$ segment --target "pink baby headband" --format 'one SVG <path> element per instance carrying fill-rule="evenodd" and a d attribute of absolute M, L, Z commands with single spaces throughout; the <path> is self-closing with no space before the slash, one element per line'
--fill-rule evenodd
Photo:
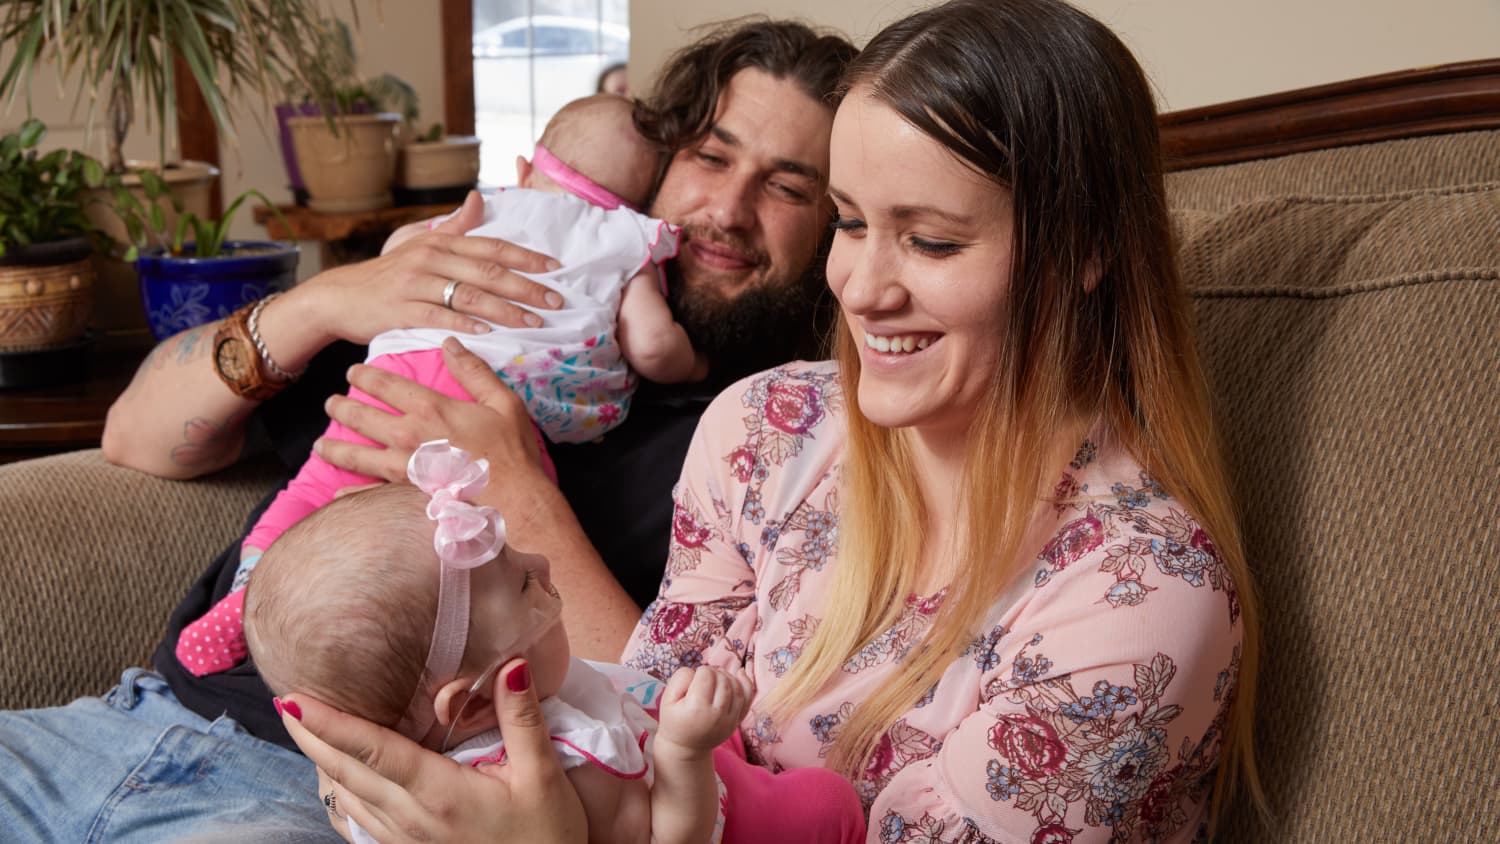
<path fill-rule="evenodd" d="M 532 165 L 571 193 L 605 210 L 613 210 L 622 206 L 634 209 L 633 205 L 607 189 L 599 185 L 555 156 L 538 142 L 534 148 Z"/>
<path fill-rule="evenodd" d="M 421 738 L 430 728 L 435 715 L 427 700 L 436 690 L 458 676 L 467 642 L 470 602 L 470 570 L 495 558 L 505 546 L 505 523 L 494 508 L 468 503 L 489 481 L 488 462 L 482 458 L 476 460 L 444 439 L 423 443 L 410 457 L 406 471 L 411 482 L 431 497 L 425 513 L 437 523 L 434 545 L 441 567 L 439 597 L 432 641 L 416 693 L 396 729 L 405 735 Z"/>

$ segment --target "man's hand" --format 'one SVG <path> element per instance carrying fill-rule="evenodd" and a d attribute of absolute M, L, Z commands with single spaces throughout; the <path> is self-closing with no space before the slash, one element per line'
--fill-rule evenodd
<path fill-rule="evenodd" d="M 554 750 L 524 661 L 517 658 L 498 671 L 492 695 L 507 754 L 507 763 L 473 768 L 460 765 L 389 730 L 338 711 L 303 694 L 290 695 L 283 703 L 283 723 L 300 749 L 331 779 L 335 805 L 383 844 L 412 841 L 559 842 L 585 842 L 588 826 L 577 794 L 565 776 Z"/>
<path fill-rule="evenodd" d="M 349 383 L 395 409 L 399 416 L 346 396 L 332 396 L 325 405 L 331 418 L 383 446 L 374 447 L 330 439 L 319 440 L 315 447 L 320 457 L 341 468 L 394 482 L 404 482 L 409 455 L 424 441 L 445 438 L 474 455 L 488 458 L 495 476 L 513 478 L 517 472 L 541 472 L 536 432 L 522 402 L 484 362 L 451 337 L 443 343 L 444 360 L 455 380 L 474 397 L 473 403 L 452 398 L 381 369 L 363 365 L 350 368 Z"/>
<path fill-rule="evenodd" d="M 407 238 L 375 259 L 328 269 L 286 294 L 306 317 L 305 329 L 322 335 L 325 344 L 336 338 L 364 344 L 382 331 L 400 328 L 430 328 L 480 334 L 490 329 L 473 316 L 511 327 L 542 325 L 542 319 L 526 308 L 549 310 L 562 306 L 559 294 L 518 274 L 547 272 L 558 267 L 556 260 L 502 240 L 464 235 L 483 221 L 483 202 L 477 193 L 471 192 L 457 214 L 428 231 Z M 444 293 L 450 281 L 457 281 L 450 310 L 444 303 Z M 267 343 L 275 349 L 274 337 L 266 336 Z"/>
<path fill-rule="evenodd" d="M 745 683 L 729 673 L 713 667 L 702 666 L 695 668 L 680 668 L 670 678 L 661 698 L 660 725 L 656 739 L 656 752 L 681 753 L 697 756 L 706 756 L 732 735 L 745 715 L 749 705 L 750 693 Z"/>

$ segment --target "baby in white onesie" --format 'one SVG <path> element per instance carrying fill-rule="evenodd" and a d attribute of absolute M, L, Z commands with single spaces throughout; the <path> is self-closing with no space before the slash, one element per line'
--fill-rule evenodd
<path fill-rule="evenodd" d="M 561 294 L 563 308 L 542 313 L 543 325 L 519 329 L 501 326 L 479 335 L 432 329 L 407 329 L 384 332 L 370 342 L 368 362 L 453 397 L 472 398 L 449 374 L 441 354 L 442 340 L 451 335 L 488 362 L 525 402 L 531 417 L 548 442 L 582 442 L 596 439 L 625 419 L 638 375 L 662 384 L 703 379 L 708 367 L 668 308 L 659 264 L 676 254 L 679 228 L 633 210 L 647 200 L 658 167 L 659 153 L 634 128 L 629 100 L 602 94 L 568 103 L 549 123 L 530 160 L 517 158 L 519 189 L 505 190 L 486 198 L 484 223 L 467 234 L 500 238 L 558 259 L 560 269 L 531 278 Z M 313 454 L 257 522 L 244 541 L 234 590 L 180 634 L 176 654 L 185 668 L 198 676 L 224 671 L 243 660 L 246 652 L 242 628 L 243 586 L 260 555 L 283 532 L 332 499 L 340 489 L 373 484 L 377 479 L 335 467 Z M 365 444 L 372 442 L 335 422 L 323 436 Z M 350 396 L 389 411 L 389 407 L 351 386 Z M 552 473 L 543 447 L 543 468 Z"/>

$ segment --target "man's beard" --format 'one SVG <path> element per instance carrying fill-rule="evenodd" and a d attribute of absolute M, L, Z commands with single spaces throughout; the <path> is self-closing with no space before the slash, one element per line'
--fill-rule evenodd
<path fill-rule="evenodd" d="M 824 253 L 820 249 L 801 276 L 790 280 L 763 279 L 757 284 L 728 299 L 714 291 L 692 289 L 685 281 L 676 262 L 667 263 L 668 300 L 676 320 L 682 325 L 695 349 L 706 355 L 710 363 L 709 382 L 720 387 L 747 375 L 796 359 L 814 359 L 826 356 L 825 341 L 833 314 L 832 300 L 823 279 Z"/>

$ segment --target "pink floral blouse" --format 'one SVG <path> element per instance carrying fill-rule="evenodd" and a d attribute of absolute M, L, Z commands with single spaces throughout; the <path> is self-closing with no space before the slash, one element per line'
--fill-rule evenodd
<path fill-rule="evenodd" d="M 1226 711 L 1237 674 L 1241 633 L 1235 589 L 1208 536 L 1129 456 L 1098 433 L 1087 440 L 1057 486 L 1057 503 L 1039 506 L 1031 537 L 1036 555 L 961 656 L 888 732 L 856 786 L 870 814 L 870 841 L 972 842 L 1188 841 L 1199 832 L 1217 763 Z M 763 700 L 787 672 L 818 623 L 837 556 L 839 468 L 844 443 L 843 402 L 833 365 L 798 363 L 743 380 L 714 401 L 700 424 L 676 490 L 673 535 L 664 585 L 626 648 L 625 663 L 664 678 L 681 665 L 746 666 Z M 898 622 L 848 661 L 842 674 L 807 708 L 779 727 L 753 707 L 741 727 L 752 759 L 775 769 L 819 765 L 855 704 L 885 681 L 919 639 L 943 597 L 911 595 Z"/>

